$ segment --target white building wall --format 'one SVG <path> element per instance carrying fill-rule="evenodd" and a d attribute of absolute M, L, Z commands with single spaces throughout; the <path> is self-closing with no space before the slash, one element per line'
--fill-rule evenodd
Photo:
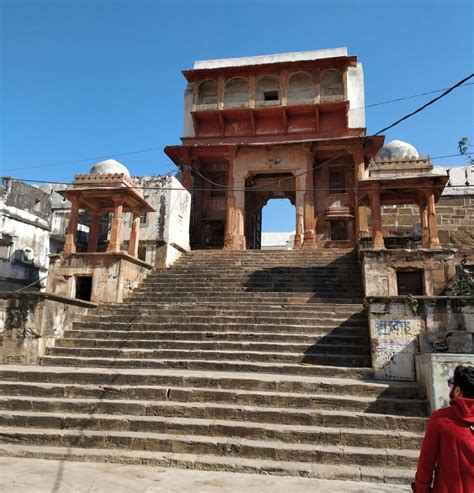
<path fill-rule="evenodd" d="M 347 97 L 349 101 L 349 128 L 365 128 L 365 106 L 364 83 L 364 77 L 362 64 L 358 62 L 356 67 L 349 67 L 347 70 Z"/>
<path fill-rule="evenodd" d="M 153 265 L 160 266 L 167 266 L 172 264 L 182 253 L 190 249 L 189 240 L 189 228 L 191 201 L 190 194 L 174 176 L 158 176 L 154 177 L 143 177 L 135 178 L 141 187 L 145 200 L 156 210 L 146 214 L 146 219 L 140 224 L 139 241 L 140 246 L 146 248 L 146 256 L 142 259 Z M 124 250 L 128 243 L 131 227 L 131 215 L 127 213 L 121 233 Z"/>
<path fill-rule="evenodd" d="M 49 244 L 51 217 L 51 205 L 48 195 L 20 181 L 7 179 L 4 183 L 4 187 L 0 192 L 0 237 L 1 241 L 0 272 L 0 290 L 16 290 L 35 281 L 39 281 L 47 275 L 49 263 Z M 46 280 L 37 284 L 38 289 L 46 286 Z"/>

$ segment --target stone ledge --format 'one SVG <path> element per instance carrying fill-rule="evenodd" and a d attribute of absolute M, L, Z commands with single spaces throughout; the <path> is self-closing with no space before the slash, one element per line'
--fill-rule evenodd
<path fill-rule="evenodd" d="M 83 252 L 67 253 L 61 252 L 63 253 L 56 255 L 50 257 L 61 257 L 65 259 L 79 258 L 93 258 L 93 257 L 106 259 L 108 258 L 115 257 L 119 260 L 125 260 L 150 270 L 154 269 L 152 265 L 147 263 L 124 252 Z"/>
<path fill-rule="evenodd" d="M 25 291 L 21 292 L 13 291 L 6 291 L 4 292 L 0 292 L 0 299 L 10 299 L 35 298 L 47 300 L 56 301 L 61 303 L 79 306 L 87 308 L 96 308 L 99 304 L 87 301 L 46 292 L 32 291 Z"/>

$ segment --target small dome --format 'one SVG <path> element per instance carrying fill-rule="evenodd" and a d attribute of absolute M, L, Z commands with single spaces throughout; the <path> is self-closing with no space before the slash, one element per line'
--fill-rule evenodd
<path fill-rule="evenodd" d="M 130 174 L 128 170 L 124 165 L 117 161 L 113 159 L 109 159 L 98 163 L 93 166 L 90 171 L 90 174 L 100 175 L 115 174 L 124 174 L 125 176 L 130 177 Z"/>
<path fill-rule="evenodd" d="M 375 161 L 389 160 L 398 161 L 414 159 L 419 159 L 419 154 L 415 147 L 405 142 L 397 140 L 394 140 L 383 146 L 376 154 Z"/>

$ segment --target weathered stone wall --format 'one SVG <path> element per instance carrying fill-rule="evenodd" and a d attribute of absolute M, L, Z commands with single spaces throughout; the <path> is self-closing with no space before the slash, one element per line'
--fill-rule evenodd
<path fill-rule="evenodd" d="M 49 262 L 49 241 L 51 226 L 51 203 L 50 196 L 37 188 L 28 185 L 18 180 L 8 178 L 3 180 L 0 189 L 0 290 L 14 290 L 34 282 L 39 281 L 46 276 Z M 40 283 L 35 287 L 40 290 Z"/>
<path fill-rule="evenodd" d="M 78 277 L 92 277 L 92 287 L 90 301 L 97 303 L 121 303 L 139 284 L 150 271 L 152 266 L 124 253 L 82 253 L 68 254 L 62 253 L 51 258 L 51 266 L 48 281 L 48 291 L 59 295 L 72 298 L 76 297 L 76 283 Z"/>
<path fill-rule="evenodd" d="M 362 251 L 362 269 L 366 296 L 398 296 L 397 271 L 416 270 L 423 271 L 424 294 L 428 296 L 439 295 L 443 293 L 446 287 L 455 277 L 455 252 L 450 250 L 429 251 L 421 250 L 405 251 L 401 250 Z"/>
<path fill-rule="evenodd" d="M 56 339 L 62 336 L 65 330 L 69 329 L 75 319 L 84 316 L 91 309 L 95 308 L 95 304 L 54 295 L 48 293 L 30 292 L 17 293 L 1 292 L 0 297 L 0 363 L 37 363 L 40 357 L 44 354 L 47 347 L 51 347 Z"/>
<path fill-rule="evenodd" d="M 372 297 L 366 298 L 369 322 L 371 345 L 372 365 L 378 378 L 416 380 L 415 364 L 416 354 L 440 351 L 463 354 L 474 354 L 473 342 L 474 324 L 474 297 L 416 297 L 398 296 L 396 297 Z"/>
<path fill-rule="evenodd" d="M 442 196 L 437 205 L 437 213 L 438 233 L 440 241 L 443 246 L 452 246 L 462 249 L 468 246 L 474 248 L 474 195 L 468 195 L 464 196 Z M 382 211 L 383 230 L 384 235 L 391 236 L 411 235 L 414 232 L 418 232 L 420 227 L 420 219 L 418 206 L 410 205 L 408 206 L 383 206 Z"/>
<path fill-rule="evenodd" d="M 448 182 L 436 207 L 439 238 L 442 245 L 447 246 L 453 246 L 462 250 L 474 246 L 474 166 L 459 166 L 444 169 L 448 172 Z M 383 206 L 382 211 L 382 218 L 384 235 L 391 236 L 409 236 L 414 233 L 420 235 L 420 219 L 418 206 L 412 205 L 406 206 Z"/>
<path fill-rule="evenodd" d="M 417 380 L 424 385 L 430 405 L 431 411 L 447 406 L 449 403 L 449 392 L 448 379 L 453 376 L 455 368 L 460 365 L 474 366 L 474 354 L 434 354 L 426 353 L 416 357 Z"/>

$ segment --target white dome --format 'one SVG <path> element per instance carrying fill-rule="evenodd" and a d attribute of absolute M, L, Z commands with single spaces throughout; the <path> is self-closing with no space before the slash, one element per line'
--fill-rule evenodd
<path fill-rule="evenodd" d="M 98 163 L 93 166 L 90 171 L 90 174 L 102 175 L 113 174 L 123 174 L 128 177 L 130 177 L 130 174 L 128 170 L 124 165 L 117 161 L 113 159 L 109 159 Z"/>
<path fill-rule="evenodd" d="M 383 146 L 376 154 L 375 161 L 389 160 L 398 161 L 402 160 L 419 159 L 419 154 L 415 147 L 405 142 L 397 140 L 394 140 Z"/>

